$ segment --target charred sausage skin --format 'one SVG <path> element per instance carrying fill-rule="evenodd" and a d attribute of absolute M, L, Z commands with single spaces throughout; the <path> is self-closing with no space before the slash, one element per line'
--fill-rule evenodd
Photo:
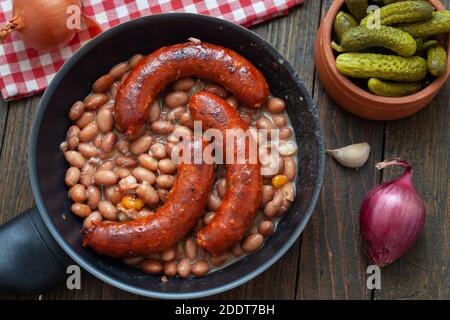
<path fill-rule="evenodd" d="M 139 256 L 146 256 L 163 251 L 173 246 L 181 239 L 195 226 L 203 211 L 213 184 L 214 169 L 212 164 L 199 164 L 179 163 L 176 183 L 170 193 L 168 201 L 153 215 L 137 220 L 126 222 L 95 223 L 84 231 L 83 245 L 90 247 L 100 254 L 118 258 L 123 258 Z M 202 148 L 202 143 L 198 140 L 191 144 L 190 150 L 197 148 Z"/>
<path fill-rule="evenodd" d="M 260 171 L 260 165 L 258 161 L 252 164 L 249 158 L 249 143 L 245 143 L 245 163 L 226 164 L 227 189 L 220 207 L 216 213 L 214 219 L 204 228 L 197 233 L 197 242 L 200 247 L 205 249 L 213 255 L 217 255 L 235 246 L 243 237 L 250 226 L 260 204 L 263 183 Z M 223 99 L 213 94 L 205 92 L 201 92 L 191 97 L 190 108 L 194 120 L 202 121 L 203 130 L 212 128 L 220 130 L 225 138 L 225 129 L 241 129 L 245 131 L 249 129 L 248 124 L 240 118 L 239 113 Z M 234 156 L 235 160 L 238 149 L 238 145 L 233 141 L 228 143 L 235 143 Z"/>
<path fill-rule="evenodd" d="M 161 48 L 145 58 L 132 70 L 127 78 L 118 88 L 115 105 L 116 111 L 116 123 L 131 136 L 137 134 L 141 128 L 148 114 L 149 108 L 158 94 L 171 82 L 184 77 L 194 76 L 219 83 L 234 95 L 242 103 L 247 106 L 256 108 L 265 103 L 268 97 L 268 85 L 264 77 L 259 70 L 245 58 L 231 50 L 214 44 L 189 42 Z"/>

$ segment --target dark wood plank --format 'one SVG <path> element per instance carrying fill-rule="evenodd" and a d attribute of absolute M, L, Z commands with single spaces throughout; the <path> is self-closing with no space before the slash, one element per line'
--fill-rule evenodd
<path fill-rule="evenodd" d="M 8 109 L 7 102 L 6 102 L 0 98 L 0 155 L 1 153 L 4 132 L 6 127 L 6 122 Z"/>
<path fill-rule="evenodd" d="M 450 81 L 446 85 L 434 101 L 425 109 L 412 117 L 399 121 L 388 123 L 386 128 L 385 157 L 401 156 L 409 160 L 414 167 L 414 183 L 417 190 L 424 200 L 427 212 L 425 230 L 415 247 L 398 261 L 382 270 L 382 289 L 375 292 L 375 299 L 450 299 L 449 277 L 450 273 L 450 248 L 449 244 L 450 216 L 450 186 L 449 182 L 450 172 Z M 387 181 L 399 176 L 403 170 L 388 169 L 383 172 L 383 180 Z M 450 6 L 450 1 L 446 1 L 447 6 Z"/>
<path fill-rule="evenodd" d="M 297 295 L 297 299 L 370 299 L 370 293 L 366 289 L 365 283 L 367 263 L 362 251 L 358 220 L 360 203 L 366 191 L 378 183 L 378 176 L 372 166 L 381 158 L 382 152 L 384 124 L 360 119 L 340 109 L 326 94 L 318 79 L 316 79 L 313 94 L 319 110 L 326 145 L 329 149 L 366 141 L 371 145 L 372 149 L 368 164 L 359 170 L 346 169 L 327 156 L 326 163 L 326 174 L 321 196 L 315 212 L 302 237 L 302 241 Z M 331 0 L 323 1 L 321 12 L 322 18 L 331 4 Z"/>
<path fill-rule="evenodd" d="M 0 224 L 4 223 L 34 205 L 34 200 L 29 182 L 28 167 L 28 138 L 31 130 L 31 126 L 34 115 L 40 96 L 8 104 L 8 111 L 4 133 L 1 146 L 0 165 L 0 204 Z M 0 297 L 5 299 L 9 298 L 20 299 L 37 299 L 38 295 L 1 295 Z M 0 107 L 4 110 L 4 105 Z"/>

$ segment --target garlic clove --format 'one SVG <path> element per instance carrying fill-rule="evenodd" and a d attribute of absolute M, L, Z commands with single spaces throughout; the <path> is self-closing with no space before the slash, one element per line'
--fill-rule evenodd
<path fill-rule="evenodd" d="M 367 162 L 370 152 L 370 145 L 366 142 L 360 143 L 347 146 L 339 149 L 327 150 L 326 152 L 342 165 L 346 167 L 353 168 L 358 168 L 363 166 Z"/>

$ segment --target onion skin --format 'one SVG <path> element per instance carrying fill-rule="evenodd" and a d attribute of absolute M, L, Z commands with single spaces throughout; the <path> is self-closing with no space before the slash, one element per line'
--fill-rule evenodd
<path fill-rule="evenodd" d="M 401 166 L 406 169 L 403 175 L 394 180 L 387 182 L 381 184 L 367 193 L 361 206 L 360 213 L 360 229 L 365 245 L 365 251 L 373 263 L 381 267 L 391 264 L 412 248 L 418 239 L 424 227 L 425 219 L 425 206 L 420 196 L 414 188 L 412 182 L 412 168 L 406 160 L 398 159 L 377 164 L 378 169 L 393 165 Z"/>
<path fill-rule="evenodd" d="M 13 16 L 8 25 L 2 28 L 0 36 L 1 39 L 5 38 L 8 34 L 14 30 L 19 32 L 24 43 L 28 46 L 41 51 L 49 51 L 68 44 L 74 37 L 78 30 L 67 28 L 67 20 L 69 16 L 66 11 L 68 6 L 75 5 L 81 7 L 81 0 L 13 0 Z"/>

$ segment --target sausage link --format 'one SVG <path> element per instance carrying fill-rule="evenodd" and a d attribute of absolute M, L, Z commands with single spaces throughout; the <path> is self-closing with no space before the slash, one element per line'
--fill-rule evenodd
<path fill-rule="evenodd" d="M 232 164 L 226 163 L 226 172 L 227 186 L 224 198 L 212 221 L 197 233 L 197 242 L 199 246 L 214 255 L 218 255 L 225 251 L 234 247 L 243 237 L 250 225 L 260 205 L 263 181 L 260 171 L 260 165 L 257 160 L 252 164 L 250 160 L 249 143 L 245 143 L 245 158 L 243 163 Z M 242 129 L 245 133 L 249 128 L 248 124 L 241 119 L 238 112 L 223 99 L 213 94 L 205 92 L 201 92 L 191 97 L 190 108 L 194 120 L 202 121 L 202 125 L 204 129 L 214 128 L 222 131 L 222 136 L 226 137 L 225 129 Z M 234 141 L 234 158 L 235 160 L 240 145 Z"/>
<path fill-rule="evenodd" d="M 146 256 L 163 251 L 173 246 L 195 226 L 202 213 L 213 184 L 213 165 L 207 164 L 191 164 L 183 162 L 179 164 L 177 180 L 167 202 L 153 215 L 147 217 L 126 222 L 102 223 L 94 223 L 84 231 L 83 245 L 91 247 L 100 254 L 118 258 L 124 258 L 136 256 Z M 190 150 L 203 147 L 198 140 L 191 142 Z"/>
<path fill-rule="evenodd" d="M 232 50 L 219 46 L 206 43 L 197 43 L 189 42 L 161 48 L 146 57 L 131 72 L 125 81 L 119 86 L 116 98 L 116 122 L 128 135 L 132 135 L 139 131 L 148 115 L 149 109 L 156 97 L 169 83 L 185 77 L 194 76 L 217 82 L 223 86 L 245 105 L 252 107 L 259 107 L 268 100 L 268 85 L 264 77 L 259 70 L 246 59 Z"/>

